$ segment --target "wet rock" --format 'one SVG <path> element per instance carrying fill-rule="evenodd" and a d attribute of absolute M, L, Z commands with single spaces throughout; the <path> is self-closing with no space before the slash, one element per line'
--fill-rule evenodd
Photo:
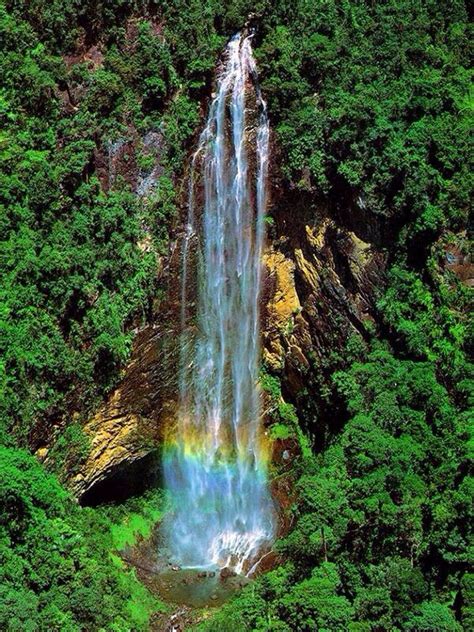
<path fill-rule="evenodd" d="M 172 569 L 170 570 L 177 571 L 181 570 L 181 567 L 178 565 L 174 565 L 170 568 Z"/>
<path fill-rule="evenodd" d="M 164 137 L 160 130 L 152 130 L 145 135 L 142 142 L 142 154 L 152 160 L 152 166 L 148 170 L 140 169 L 138 176 L 136 188 L 136 192 L 139 197 L 148 197 L 154 190 L 160 177 L 164 171 L 160 158 L 164 150 Z"/>
<path fill-rule="evenodd" d="M 237 574 L 234 570 L 229 567 L 225 567 L 221 569 L 220 574 L 220 579 L 223 580 L 223 581 L 236 576 Z"/>
<path fill-rule="evenodd" d="M 201 571 L 203 572 L 198 572 L 197 577 L 200 578 L 206 578 L 208 575 L 206 571 Z"/>
<path fill-rule="evenodd" d="M 472 260 L 472 254 L 469 247 L 469 243 L 464 232 L 451 236 L 452 243 L 445 244 L 442 242 L 447 240 L 449 236 L 441 236 L 439 246 L 444 252 L 444 260 L 441 265 L 456 277 L 462 283 L 470 287 L 474 287 L 474 264 Z"/>

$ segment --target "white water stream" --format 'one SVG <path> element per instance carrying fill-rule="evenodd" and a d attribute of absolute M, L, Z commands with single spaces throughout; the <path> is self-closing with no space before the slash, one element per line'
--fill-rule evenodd
<path fill-rule="evenodd" d="M 274 537 L 275 514 L 267 479 L 267 456 L 262 428 L 258 379 L 260 350 L 259 335 L 259 304 L 269 148 L 269 126 L 265 104 L 260 93 L 250 38 L 239 34 L 228 43 L 206 124 L 193 159 L 189 196 L 189 215 L 183 251 L 182 324 L 183 333 L 180 375 L 180 406 L 178 424 L 165 449 L 164 462 L 165 481 L 174 502 L 174 510 L 166 527 L 168 543 L 174 561 L 184 567 L 230 567 L 239 573 L 248 573 L 258 557 L 267 551 Z"/>

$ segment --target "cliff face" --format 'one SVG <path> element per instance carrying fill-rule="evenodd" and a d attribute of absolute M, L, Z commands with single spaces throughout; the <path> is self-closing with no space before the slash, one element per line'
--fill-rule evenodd
<path fill-rule="evenodd" d="M 136 333 L 131 358 L 122 373 L 121 380 L 94 415 L 84 423 L 83 431 L 89 442 L 89 451 L 81 466 L 71 473 L 66 472 L 67 485 L 82 504 L 94 504 L 108 500 L 123 499 L 156 483 L 160 476 L 158 451 L 163 439 L 163 432 L 176 417 L 178 383 L 177 377 L 180 301 L 180 257 L 175 242 L 171 242 L 169 252 L 159 273 L 161 285 L 164 291 L 162 299 L 156 301 L 150 323 Z"/>
<path fill-rule="evenodd" d="M 299 193 L 285 184 L 276 169 L 271 176 L 272 200 L 269 211 L 271 220 L 267 229 L 268 236 L 264 259 L 265 270 L 262 297 L 262 326 L 263 358 L 268 370 L 280 378 L 284 397 L 295 405 L 307 431 L 316 436 L 338 422 L 325 407 L 324 393 L 331 373 L 351 334 L 357 332 L 364 337 L 366 322 L 372 320 L 374 302 L 383 282 L 386 257 L 381 248 L 381 229 L 367 222 L 351 221 L 354 210 L 349 207 L 347 213 L 335 213 L 316 205 L 312 196 Z M 180 274 L 181 268 L 179 249 L 183 218 L 167 256 L 161 260 L 158 270 L 165 296 L 155 307 L 152 322 L 136 334 L 131 358 L 116 389 L 112 391 L 102 406 L 82 426 L 89 448 L 80 465 L 65 473 L 68 486 L 83 503 L 93 504 L 102 500 L 125 497 L 144 488 L 159 476 L 157 453 L 164 427 L 173 421 L 176 409 Z M 144 197 L 160 173 L 160 134 L 137 138 L 131 131 L 131 136 L 97 157 L 97 169 L 105 189 L 111 186 L 117 173 L 125 173 L 136 193 Z M 142 174 L 132 159 L 125 171 L 122 159 L 124 150 L 132 156 L 147 145 L 155 161 L 148 174 Z M 364 226 L 364 234 L 355 233 L 353 226 Z"/>
<path fill-rule="evenodd" d="M 348 338 L 355 332 L 365 335 L 365 323 L 373 319 L 373 306 L 378 291 L 383 284 L 386 257 L 377 246 L 363 239 L 325 213 L 309 207 L 306 212 L 291 212 L 291 194 L 280 198 L 273 212 L 275 223 L 271 228 L 264 259 L 265 271 L 262 304 L 263 358 L 269 370 L 280 378 L 285 398 L 295 404 L 310 433 L 324 432 L 325 425 L 337 424 L 338 420 L 324 417 L 324 384 L 332 372 L 326 358 L 342 354 Z M 137 334 L 131 359 L 118 386 L 95 415 L 86 422 L 83 429 L 90 442 L 90 451 L 79 471 L 69 478 L 70 489 L 86 504 L 113 497 L 126 496 L 151 482 L 158 474 L 156 455 L 164 426 L 171 422 L 176 412 L 176 364 L 178 349 L 176 344 L 179 325 L 179 256 L 177 248 L 168 264 L 168 294 L 154 318 L 155 322 Z"/>
<path fill-rule="evenodd" d="M 272 158 L 270 220 L 264 260 L 265 271 L 262 298 L 262 325 L 263 359 L 268 370 L 280 378 L 284 397 L 296 406 L 301 420 L 311 435 L 324 434 L 327 426 L 338 426 L 337 411 L 328 408 L 326 398 L 331 372 L 336 368 L 349 338 L 355 332 L 366 337 L 366 323 L 373 320 L 376 296 L 383 284 L 386 259 L 383 249 L 389 239 L 390 227 L 377 223 L 371 215 L 364 216 L 363 205 L 341 198 L 338 209 L 328 209 L 317 203 L 313 194 L 303 193 L 286 182 L 278 171 L 278 148 L 274 147 Z M 89 448 L 80 464 L 65 472 L 68 485 L 81 502 L 92 503 L 112 497 L 124 497 L 144 487 L 158 476 L 157 453 L 165 425 L 173 422 L 176 410 L 177 341 L 179 332 L 179 295 L 181 266 L 179 246 L 185 210 L 167 256 L 159 258 L 157 269 L 165 296 L 154 307 L 151 323 L 136 334 L 131 358 L 118 385 L 99 409 L 81 426 Z M 159 129 L 140 135 L 135 127 L 129 126 L 122 138 L 97 149 L 94 154 L 94 168 L 104 190 L 110 190 L 121 178 L 145 202 L 163 173 L 161 156 L 166 149 L 162 133 Z M 99 68 L 103 61 L 100 50 L 93 48 L 84 52 L 83 58 Z M 80 89 L 77 95 L 64 90 L 64 108 L 73 108 L 81 98 Z M 40 447 L 38 455 L 47 461 L 48 442 Z M 146 236 L 139 245 L 144 251 L 153 247 Z M 76 58 L 65 61 L 75 64 Z"/>
<path fill-rule="evenodd" d="M 283 395 L 296 406 L 302 420 L 310 434 L 324 433 L 325 426 L 339 424 L 325 407 L 324 395 L 332 372 L 343 357 L 346 344 L 352 334 L 359 333 L 363 338 L 367 336 L 367 324 L 374 321 L 374 307 L 377 296 L 383 285 L 387 256 L 382 247 L 382 230 L 378 226 L 364 224 L 364 234 L 355 232 L 350 216 L 353 209 L 336 213 L 315 205 L 311 197 L 283 187 L 277 182 L 275 188 L 278 195 L 272 213 L 274 220 L 265 260 L 267 272 L 264 291 L 266 306 L 263 313 L 263 357 L 269 369 L 281 378 Z"/>
<path fill-rule="evenodd" d="M 81 503 L 93 505 L 102 501 L 123 499 L 155 483 L 159 474 L 158 448 L 161 442 L 163 429 L 175 415 L 177 385 L 176 366 L 178 351 L 176 344 L 179 326 L 179 257 L 175 241 L 169 240 L 167 255 L 156 252 L 148 225 L 144 225 L 144 235 L 138 245 L 141 251 L 154 253 L 156 260 L 156 273 L 160 290 L 151 307 L 151 316 L 146 327 L 136 327 L 130 360 L 123 369 L 117 385 L 93 414 L 81 422 L 83 415 L 72 405 L 70 414 L 74 423 L 81 428 L 81 453 L 73 446 L 68 446 L 68 458 L 58 465 L 54 458 L 59 440 L 68 420 L 61 420 L 53 426 L 38 422 L 30 434 L 30 445 L 35 454 L 47 467 L 56 469 L 67 486 Z M 93 169 L 104 191 L 113 190 L 117 183 L 125 182 L 146 208 L 155 192 L 163 172 L 162 157 L 166 149 L 162 132 L 157 129 L 140 134 L 134 126 L 129 126 L 117 141 L 98 146 L 93 155 Z M 171 231 L 172 227 L 170 222 L 160 227 L 164 232 Z M 100 57 L 90 57 L 94 63 L 101 64 Z M 72 103 L 65 92 L 66 108 Z M 79 94 L 71 100 L 81 100 Z"/>
<path fill-rule="evenodd" d="M 125 370 L 122 380 L 103 405 L 83 426 L 83 432 L 89 440 L 90 450 L 78 473 L 69 479 L 69 487 L 84 504 L 94 504 L 100 501 L 125 498 L 134 493 L 141 491 L 156 480 L 158 473 L 157 447 L 160 441 L 162 428 L 174 413 L 175 382 L 167 360 L 169 352 L 169 335 L 157 325 L 151 325 L 137 334 L 131 360 Z"/>

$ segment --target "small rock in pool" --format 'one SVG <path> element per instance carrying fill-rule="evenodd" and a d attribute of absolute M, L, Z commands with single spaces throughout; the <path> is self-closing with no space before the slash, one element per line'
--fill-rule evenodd
<path fill-rule="evenodd" d="M 214 578 L 216 573 L 214 571 L 210 571 L 208 574 L 208 577 L 212 578 L 213 576 Z"/>
<path fill-rule="evenodd" d="M 197 575 L 198 578 L 203 578 L 207 577 L 207 572 L 203 571 L 201 573 L 200 571 Z"/>
<path fill-rule="evenodd" d="M 180 566 L 176 565 L 173 565 L 172 568 L 173 571 L 178 571 L 180 570 Z"/>

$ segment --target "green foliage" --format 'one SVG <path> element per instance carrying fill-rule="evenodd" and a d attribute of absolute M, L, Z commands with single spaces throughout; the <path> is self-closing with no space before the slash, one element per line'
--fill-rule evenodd
<path fill-rule="evenodd" d="M 467 99 L 469 72 L 464 63 L 469 34 L 465 5 L 461 1 L 443 5 L 435 1 L 405 0 L 395 3 L 326 2 L 317 4 L 301 0 L 294 2 L 280 0 L 274 3 L 263 28 L 263 42 L 258 52 L 264 87 L 286 160 L 283 166 L 287 177 L 303 187 L 326 194 L 335 203 L 343 196 L 362 200 L 363 207 L 370 213 L 417 218 L 408 228 L 409 234 L 437 232 L 447 220 L 459 225 L 466 216 L 469 197 L 469 116 L 473 114 Z"/>
<path fill-rule="evenodd" d="M 270 431 L 270 435 L 272 439 L 288 439 L 291 435 L 291 431 L 289 427 L 281 423 L 278 423 L 271 426 Z"/>
<path fill-rule="evenodd" d="M 301 430 L 295 408 L 292 404 L 285 402 L 281 393 L 281 386 L 278 378 L 269 374 L 267 370 L 263 369 L 260 376 L 260 385 L 268 400 L 268 406 L 266 412 L 268 419 L 271 423 L 270 428 L 270 435 L 272 439 L 286 439 L 290 437 L 296 438 L 303 455 L 307 455 L 311 453 L 310 447 L 307 439 Z"/>
<path fill-rule="evenodd" d="M 347 624 L 352 618 L 352 607 L 346 598 L 337 595 L 336 590 L 340 582 L 337 571 L 333 564 L 325 563 L 314 569 L 310 578 L 299 583 L 287 594 L 280 599 L 278 606 L 278 610 L 282 619 L 291 623 L 296 629 L 309 632 L 315 629 L 328 629 L 337 631 L 346 629 Z"/>
<path fill-rule="evenodd" d="M 10 631 L 62 630 L 74 631 L 107 628 L 119 631 L 146 629 L 150 614 L 161 607 L 129 571 L 117 569 L 109 555 L 113 545 L 107 522 L 92 510 L 82 510 L 72 502 L 53 476 L 47 474 L 34 458 L 22 450 L 0 447 L 0 628 Z"/>
<path fill-rule="evenodd" d="M 83 431 L 82 426 L 78 423 L 71 423 L 65 427 L 64 431 L 60 435 L 49 454 L 50 461 L 54 464 L 53 469 L 60 474 L 66 471 L 73 475 L 79 472 L 81 466 L 86 459 L 90 451 L 90 440 Z"/>
<path fill-rule="evenodd" d="M 447 606 L 439 603 L 428 601 L 424 601 L 416 610 L 412 617 L 407 621 L 406 630 L 410 630 L 424 632 L 435 630 L 445 632 L 461 632 L 462 628 L 455 620 L 452 613 Z"/>
<path fill-rule="evenodd" d="M 298 502 L 294 509 L 295 526 L 287 536 L 276 543 L 277 552 L 293 562 L 258 579 L 203 629 L 213 630 L 225 620 L 236 622 L 237 630 L 369 630 L 373 629 L 416 630 L 461 630 L 451 607 L 462 578 L 469 566 L 469 510 L 472 482 L 467 473 L 466 411 L 454 404 L 447 389 L 437 378 L 435 365 L 429 361 L 399 360 L 382 345 L 376 344 L 367 356 L 333 375 L 334 388 L 346 402 L 349 419 L 333 443 L 316 457 L 308 450 L 298 468 L 300 474 L 297 486 Z M 278 381 L 265 374 L 262 381 L 274 398 L 279 394 Z M 466 575 L 463 585 L 466 622 L 470 614 L 469 581 Z"/>
<path fill-rule="evenodd" d="M 153 287 L 154 257 L 140 252 L 137 244 L 143 232 L 139 206 L 135 197 L 126 190 L 102 192 L 97 178 L 89 174 L 96 144 L 93 139 L 94 129 L 84 129 L 84 116 L 90 122 L 97 111 L 109 113 L 123 87 L 119 79 L 104 68 L 90 75 L 88 89 L 80 110 L 71 118 L 61 113 L 53 93 L 66 76 L 62 58 L 52 56 L 27 24 L 10 16 L 0 6 L 0 24 L 3 34 L 2 45 L 4 141 L 0 149 L 1 168 L 0 195 L 2 238 L 0 245 L 0 347 L 7 379 L 3 380 L 0 400 L 1 418 L 14 420 L 17 434 L 25 436 L 35 415 L 62 414 L 64 405 L 80 383 L 84 401 L 101 393 L 109 385 L 130 351 L 130 338 L 123 325 L 143 310 Z"/>
<path fill-rule="evenodd" d="M 473 104 L 468 92 L 469 26 L 463 1 L 411 0 L 380 2 L 284 0 L 205 0 L 123 0 L 117 1 L 0 0 L 0 445 L 0 492 L 0 628 L 8 630 L 146 630 L 150 614 L 160 606 L 113 552 L 149 533 L 163 506 L 155 495 L 117 507 L 79 509 L 56 481 L 22 450 L 35 422 L 64 421 L 48 459 L 57 471 L 76 471 L 89 446 L 73 411 L 83 413 L 114 383 L 131 350 L 131 327 L 145 320 L 152 299 L 160 293 L 156 283 L 157 255 L 164 254 L 180 197 L 176 185 L 200 122 L 203 98 L 209 91 L 216 59 L 227 37 L 244 25 L 250 12 L 258 16 L 254 44 L 286 182 L 322 201 L 329 211 L 361 218 L 390 250 L 387 286 L 377 305 L 377 323 L 366 330 L 367 337 L 388 339 L 367 349 L 354 336 L 344 358 L 330 352 L 322 364 L 341 367 L 319 394 L 328 405 L 335 396 L 347 415 L 328 439 L 315 436 L 316 456 L 301 430 L 294 406 L 283 400 L 279 380 L 264 371 L 261 378 L 273 439 L 297 438 L 302 452 L 294 464 L 298 500 L 293 509 L 292 530 L 275 545 L 286 562 L 249 586 L 200 628 L 214 631 L 369 630 L 456 630 L 472 628 L 472 576 L 467 574 L 472 479 L 468 478 L 467 433 L 472 387 L 469 351 L 468 289 L 441 266 L 447 241 L 457 245 L 465 228 L 472 180 L 469 174 L 469 137 Z M 132 193 L 123 173 L 107 186 L 97 178 L 99 162 L 112 142 L 143 136 L 151 130 L 164 137 L 157 156 L 138 142 L 125 153 L 123 162 L 149 175 L 160 160 L 159 179 L 144 201 Z M 97 64 L 76 56 L 93 42 L 101 52 Z"/>
<path fill-rule="evenodd" d="M 165 504 L 164 499 L 160 491 L 155 491 L 144 494 L 140 499 L 132 498 L 118 507 L 113 505 L 101 507 L 100 511 L 106 521 L 111 523 L 110 532 L 112 538 L 113 548 L 120 551 L 134 544 L 138 538 L 148 538 L 154 526 L 158 523 L 162 516 Z"/>
<path fill-rule="evenodd" d="M 379 307 L 386 321 L 405 342 L 408 349 L 413 355 L 433 361 L 455 376 L 461 376 L 466 367 L 466 358 L 463 350 L 467 336 L 465 318 L 448 303 L 440 305 L 435 296 L 416 273 L 394 266 L 389 274 L 389 287 L 379 303 Z"/>

